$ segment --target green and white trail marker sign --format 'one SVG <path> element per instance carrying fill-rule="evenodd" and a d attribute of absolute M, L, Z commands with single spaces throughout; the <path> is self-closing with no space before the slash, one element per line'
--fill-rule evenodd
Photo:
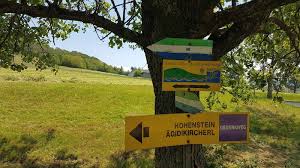
<path fill-rule="evenodd" d="M 208 61 L 212 61 L 216 59 L 212 54 L 213 41 L 209 40 L 196 39 L 174 38 L 166 38 L 164 39 L 159 41 L 147 47 L 149 49 L 154 52 L 155 52 L 164 59 L 177 60 L 183 60 L 190 59 L 188 60 Z"/>
<path fill-rule="evenodd" d="M 204 107 L 199 100 L 200 95 L 199 97 L 198 97 L 195 92 L 175 91 L 175 102 L 176 108 L 177 108 L 185 112 L 192 113 L 199 113 L 199 112 L 204 110 Z"/>

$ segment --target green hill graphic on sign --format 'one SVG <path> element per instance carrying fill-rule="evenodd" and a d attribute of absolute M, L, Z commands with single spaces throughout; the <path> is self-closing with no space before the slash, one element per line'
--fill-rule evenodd
<path fill-rule="evenodd" d="M 173 68 L 169 69 L 166 69 L 164 72 L 164 81 L 167 82 L 205 82 L 207 78 L 207 75 L 200 75 L 191 73 L 183 69 L 179 68 Z"/>

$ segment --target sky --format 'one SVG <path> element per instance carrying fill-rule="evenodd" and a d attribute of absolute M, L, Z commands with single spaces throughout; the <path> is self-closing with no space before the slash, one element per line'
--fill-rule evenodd
<path fill-rule="evenodd" d="M 56 47 L 70 51 L 77 51 L 88 55 L 93 56 L 108 64 L 119 67 L 122 66 L 124 70 L 128 70 L 132 67 L 139 67 L 147 69 L 146 61 L 144 53 L 141 49 L 137 49 L 133 50 L 134 49 L 129 48 L 128 44 L 125 44 L 121 49 L 113 48 L 108 47 L 108 38 L 101 42 L 92 28 L 88 28 L 86 32 L 71 33 L 69 38 L 63 41 L 56 39 L 55 44 L 51 43 L 50 46 L 55 48 Z"/>
<path fill-rule="evenodd" d="M 87 28 L 87 31 L 85 32 L 80 31 L 79 33 L 71 33 L 69 38 L 63 41 L 56 39 L 55 44 L 51 43 L 50 46 L 55 48 L 56 47 L 70 51 L 77 51 L 88 55 L 93 56 L 108 64 L 115 66 L 122 67 L 126 70 L 130 70 L 130 67 L 138 67 L 142 68 L 147 69 L 146 59 L 144 53 L 141 49 L 137 49 L 133 50 L 134 49 L 129 48 L 128 44 L 123 45 L 123 47 L 119 49 L 115 48 L 110 48 L 108 45 L 108 38 L 104 41 L 100 41 L 95 32 L 93 28 Z M 225 6 L 229 5 L 227 3 Z"/>

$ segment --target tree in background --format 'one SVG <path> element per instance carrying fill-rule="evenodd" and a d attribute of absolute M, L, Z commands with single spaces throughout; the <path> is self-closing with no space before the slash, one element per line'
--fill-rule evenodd
<path fill-rule="evenodd" d="M 248 73 L 248 77 L 250 86 L 253 90 L 254 97 L 255 95 L 255 90 L 261 90 L 265 91 L 262 89 L 266 86 L 266 82 L 265 77 L 262 71 L 258 70 L 255 70 L 253 67 Z"/>
<path fill-rule="evenodd" d="M 41 46 L 44 48 L 42 49 L 41 50 L 40 46 L 33 45 L 35 49 L 34 51 L 37 53 L 41 54 L 44 52 L 48 53 L 51 58 L 55 58 L 53 60 L 54 64 L 61 66 L 65 66 L 69 67 L 86 69 L 104 72 L 114 73 L 124 75 L 128 72 L 124 72 L 124 71 L 123 67 L 120 68 L 109 65 L 108 65 L 97 58 L 96 57 L 92 57 L 82 53 L 74 51 L 69 51 L 57 48 L 52 48 L 47 45 Z"/>
<path fill-rule="evenodd" d="M 293 74 L 291 74 L 289 79 L 286 85 L 289 89 L 293 91 L 293 93 L 296 93 L 298 88 L 300 87 L 300 69 L 298 66 L 297 70 L 294 71 Z"/>
<path fill-rule="evenodd" d="M 42 28 L 37 27 L 33 28 L 29 26 L 30 17 L 24 15 L 10 14 L 1 14 L 0 17 L 0 56 L 1 54 L 0 61 L 0 67 L 11 68 L 11 69 L 20 71 L 26 68 L 24 63 L 19 64 L 15 62 L 14 57 L 15 54 L 22 54 L 22 60 L 25 62 L 32 62 L 39 68 L 44 68 L 47 66 L 51 66 L 52 60 L 47 53 L 39 54 L 33 51 L 34 49 L 30 46 L 33 44 L 44 44 L 48 42 L 46 36 L 48 35 L 43 32 Z"/>
<path fill-rule="evenodd" d="M 176 113 L 175 102 L 175 92 L 163 92 L 161 88 L 162 75 L 162 59 L 150 51 L 146 47 L 151 44 L 166 37 L 191 38 L 203 38 L 207 36 L 214 42 L 213 54 L 218 58 L 225 56 L 230 51 L 236 47 L 246 38 L 256 33 L 260 33 L 265 24 L 272 22 L 271 13 L 274 9 L 300 0 L 254 0 L 240 4 L 233 0 L 231 6 L 226 6 L 224 0 L 190 0 L 186 1 L 180 0 L 134 0 L 130 1 L 125 0 L 118 4 L 113 0 L 109 2 L 101 0 L 94 0 L 87 2 L 80 0 L 36 0 L 32 1 L 20 0 L 11 1 L 5 0 L 1 0 L 0 5 L 0 13 L 11 13 L 33 17 L 37 17 L 42 23 L 37 26 L 50 31 L 54 37 L 65 37 L 72 29 L 73 23 L 69 21 L 63 22 L 60 20 L 66 20 L 79 21 L 93 26 L 98 33 L 106 33 L 103 37 L 109 37 L 111 47 L 121 47 L 124 42 L 132 42 L 143 49 L 145 53 L 153 84 L 155 96 L 155 114 Z M 156 167 L 181 167 L 205 167 L 206 164 L 203 149 L 201 145 L 185 145 L 181 146 L 156 148 L 155 155 L 155 163 Z M 296 39 L 291 37 L 290 39 L 296 48 Z M 283 19 L 275 17 L 284 23 Z M 291 29 L 284 29 L 286 33 Z M 29 28 L 30 25 L 23 25 Z M 10 57 L 4 59 L 10 60 Z"/>
<path fill-rule="evenodd" d="M 142 70 L 138 68 L 134 70 L 134 77 L 141 77 L 143 72 L 142 71 Z"/>
<path fill-rule="evenodd" d="M 299 40 L 300 36 L 300 28 L 299 30 L 300 20 L 299 5 L 294 4 L 279 8 L 274 11 L 271 16 L 272 22 L 265 26 L 266 27 L 262 30 L 262 34 L 258 34 L 248 39 L 245 44 L 249 54 L 253 56 L 254 65 L 258 66 L 265 78 L 267 85 L 267 98 L 272 98 L 272 94 L 273 90 L 279 91 L 282 86 L 286 83 L 288 79 L 298 67 L 300 62 L 300 50 L 299 46 L 300 42 Z M 291 35 L 288 34 L 290 33 L 279 28 L 285 23 L 290 25 L 285 25 L 289 30 L 293 30 Z M 276 18 L 281 18 L 288 21 L 284 22 Z M 295 40 L 290 40 L 292 38 Z"/>
<path fill-rule="evenodd" d="M 245 49 L 241 46 L 240 46 L 227 54 L 226 57 L 222 57 L 221 62 L 222 60 L 223 65 L 222 76 L 222 85 L 223 89 L 232 95 L 233 95 L 231 102 L 233 102 L 238 103 L 240 99 L 241 100 L 246 103 L 247 103 L 252 97 L 250 90 L 251 89 L 247 81 L 248 79 L 247 72 L 248 74 L 249 67 L 252 67 L 253 65 L 251 60 L 251 56 L 245 53 Z M 225 88 L 230 88 L 228 89 Z"/>
<path fill-rule="evenodd" d="M 229 72 L 235 73 L 239 76 L 247 74 L 246 77 L 249 81 L 249 83 L 253 89 L 263 89 L 263 87 L 267 86 L 267 97 L 271 99 L 273 90 L 274 90 L 278 93 L 286 84 L 288 80 L 298 68 L 300 61 L 299 51 L 300 37 L 300 21 L 299 4 L 294 4 L 279 8 L 273 11 L 270 16 L 271 22 L 265 25 L 259 34 L 257 34 L 247 39 L 238 49 L 234 50 L 232 54 L 226 57 L 225 64 L 229 66 L 225 70 Z M 283 21 L 279 20 L 280 17 Z M 235 78 L 230 78 L 235 80 Z"/>

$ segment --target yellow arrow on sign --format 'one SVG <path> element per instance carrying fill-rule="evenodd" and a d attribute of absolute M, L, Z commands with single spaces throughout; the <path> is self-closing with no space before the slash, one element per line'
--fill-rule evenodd
<path fill-rule="evenodd" d="M 127 151 L 131 150 L 170 146 L 189 144 L 207 144 L 230 143 L 244 143 L 248 141 L 249 135 L 248 137 L 249 128 L 248 113 L 219 113 L 209 112 L 211 113 L 188 114 L 184 113 L 178 114 L 172 114 L 152 115 L 146 116 L 126 117 L 125 122 L 125 148 Z"/>

